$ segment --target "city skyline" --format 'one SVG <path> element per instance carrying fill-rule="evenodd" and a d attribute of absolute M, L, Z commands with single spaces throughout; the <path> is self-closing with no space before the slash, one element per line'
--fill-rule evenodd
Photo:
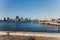
<path fill-rule="evenodd" d="M 18 16 L 15 16 L 15 18 L 9 17 L 5 17 L 2 19 L 0 19 L 1 20 L 7 19 L 5 20 L 10 19 L 21 19 L 25 20 L 27 18 L 27 19 L 36 20 L 60 20 L 60 18 L 55 19 L 57 18 L 47 19 L 40 19 L 36 18 L 38 19 L 34 18 L 36 19 L 32 19 L 29 17 L 30 18 L 25 17 L 21 16 L 22 17 Z"/>
<path fill-rule="evenodd" d="M 15 16 L 19 16 L 22 17 L 23 16 L 25 18 L 38 19 L 46 19 L 59 18 L 60 17 L 59 13 L 60 15 L 60 2 L 59 4 L 60 0 L 0 0 L 0 19 L 4 19 L 2 18 L 7 17 L 15 18 Z"/>

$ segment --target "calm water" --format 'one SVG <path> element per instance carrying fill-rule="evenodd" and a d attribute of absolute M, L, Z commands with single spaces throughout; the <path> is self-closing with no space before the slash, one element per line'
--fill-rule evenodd
<path fill-rule="evenodd" d="M 21 31 L 34 32 L 60 32 L 58 30 L 58 26 L 45 25 L 39 24 L 29 23 L 17 22 L 0 22 L 0 31 Z"/>

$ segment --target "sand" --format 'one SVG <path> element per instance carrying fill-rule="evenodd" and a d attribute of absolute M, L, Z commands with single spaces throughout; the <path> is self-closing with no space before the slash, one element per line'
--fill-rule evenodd
<path fill-rule="evenodd" d="M 9 35 L 8 32 L 1 32 L 0 30 L 0 40 L 60 40 L 60 33 L 42 33 L 40 32 L 41 33 L 33 32 L 9 32 Z"/>
<path fill-rule="evenodd" d="M 47 37 L 39 36 L 41 37 L 31 36 L 18 36 L 12 35 L 14 36 L 10 35 L 6 35 L 4 36 L 0 36 L 0 40 L 60 40 L 60 38 L 54 37 Z"/>

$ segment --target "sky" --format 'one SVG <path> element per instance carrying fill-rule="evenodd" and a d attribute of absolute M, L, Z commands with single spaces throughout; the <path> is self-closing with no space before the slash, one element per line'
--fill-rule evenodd
<path fill-rule="evenodd" d="M 3 19 L 5 17 L 15 18 L 17 16 L 23 17 L 22 16 L 25 18 L 38 19 L 50 19 L 55 18 L 55 19 L 60 17 L 60 0 L 0 0 L 0 19 Z"/>

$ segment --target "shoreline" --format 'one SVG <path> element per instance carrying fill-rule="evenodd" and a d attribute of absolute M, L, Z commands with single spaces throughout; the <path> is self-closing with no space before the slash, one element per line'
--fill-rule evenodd
<path fill-rule="evenodd" d="M 50 24 L 42 23 L 38 23 L 40 24 L 47 25 L 56 26 L 60 26 L 60 25 L 54 24 Z"/>
<path fill-rule="evenodd" d="M 32 36 L 41 37 L 39 36 L 48 37 L 60 37 L 60 33 L 52 33 L 40 32 L 18 32 L 6 31 L 0 31 L 0 36 L 4 35 L 8 35 L 9 32 L 9 36 L 10 35 L 14 36 L 12 35 L 19 36 Z"/>
<path fill-rule="evenodd" d="M 10 35 L 8 36 L 0 36 L 0 40 L 60 40 L 60 37 L 46 37 L 42 36 L 36 37 L 38 36 L 22 36 L 24 35 L 21 36 L 17 35 L 19 36 L 14 35 Z"/>

